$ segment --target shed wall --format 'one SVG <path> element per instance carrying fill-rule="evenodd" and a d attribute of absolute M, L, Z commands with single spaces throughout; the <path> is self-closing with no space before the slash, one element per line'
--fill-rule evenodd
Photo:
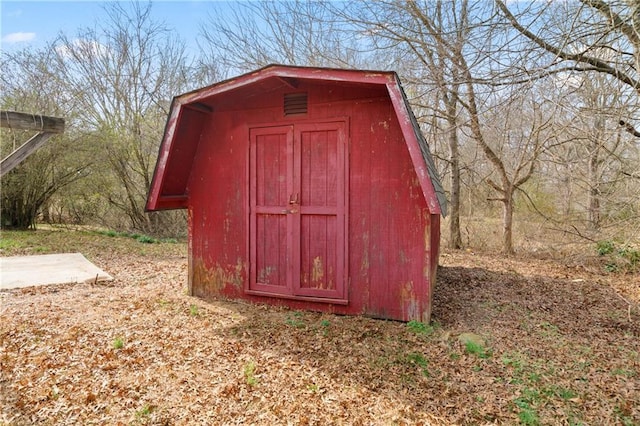
<path fill-rule="evenodd" d="M 359 87 L 348 89 L 330 86 L 301 84 L 295 91 L 308 91 L 309 111 L 306 115 L 284 117 L 281 103 L 285 90 L 258 96 L 252 104 L 260 108 L 239 110 L 231 104 L 223 111 L 216 111 L 205 125 L 189 181 L 190 272 L 189 277 L 192 294 L 207 298 L 221 296 L 290 306 L 294 309 L 307 309 L 402 320 L 429 320 L 431 291 L 429 280 L 437 264 L 437 252 L 429 248 L 438 246 L 440 217 L 429 213 L 396 117 L 390 101 L 381 90 L 372 91 Z M 348 120 L 350 132 L 349 160 L 348 241 L 348 305 L 342 305 L 246 295 L 244 291 L 248 278 L 248 223 L 249 129 L 256 126 L 292 124 L 327 119 Z"/>

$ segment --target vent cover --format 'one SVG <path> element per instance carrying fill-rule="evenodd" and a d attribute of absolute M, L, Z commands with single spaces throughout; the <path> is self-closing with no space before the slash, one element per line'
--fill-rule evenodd
<path fill-rule="evenodd" d="M 284 95 L 284 114 L 285 116 L 297 114 L 306 114 L 308 110 L 308 104 L 307 93 L 292 93 Z"/>

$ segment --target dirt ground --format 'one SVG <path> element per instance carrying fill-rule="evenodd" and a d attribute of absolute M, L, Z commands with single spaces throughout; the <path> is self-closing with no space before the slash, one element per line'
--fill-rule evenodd
<path fill-rule="evenodd" d="M 443 252 L 431 325 L 293 311 L 221 300 L 205 301 L 186 295 L 187 261 L 184 243 L 143 244 L 129 238 L 90 234 L 45 233 L 34 235 L 3 233 L 3 255 L 77 250 L 117 279 L 109 283 L 53 286 L 0 292 L 0 425 L 150 424 L 154 425 L 233 424 L 280 425 L 481 425 L 485 424 L 640 425 L 640 276 L 629 274 L 605 274 L 598 266 L 466 252 Z"/>

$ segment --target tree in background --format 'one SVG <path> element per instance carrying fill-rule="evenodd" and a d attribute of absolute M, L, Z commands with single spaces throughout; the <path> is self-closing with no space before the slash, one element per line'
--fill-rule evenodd
<path fill-rule="evenodd" d="M 240 2 L 222 7 L 214 4 L 206 21 L 201 27 L 202 40 L 201 45 L 210 64 L 219 63 L 232 74 L 245 72 L 274 63 L 289 65 L 335 67 L 374 68 L 376 60 L 375 56 L 366 51 L 361 34 L 354 33 L 350 22 L 337 19 L 328 1 L 317 1 L 311 2 L 299 0 L 284 2 L 264 1 Z"/>
<path fill-rule="evenodd" d="M 482 3 L 471 3 L 465 1 L 383 2 L 368 3 L 366 7 L 357 3 L 350 13 L 354 24 L 369 30 L 383 49 L 399 49 L 403 63 L 413 64 L 399 71 L 410 80 L 420 80 L 422 87 L 431 88 L 433 95 L 423 100 L 422 105 L 432 102 L 432 115 L 441 119 L 447 129 L 448 161 L 451 168 L 450 191 L 451 205 L 450 247 L 456 248 L 461 246 L 459 218 L 460 204 L 459 132 L 467 131 L 469 138 L 481 149 L 494 177 L 486 179 L 486 183 L 499 194 L 491 199 L 502 202 L 503 210 L 503 226 L 502 249 L 504 253 L 513 253 L 513 236 L 514 193 L 532 177 L 540 155 L 550 139 L 545 133 L 550 118 L 541 112 L 536 101 L 516 100 L 512 94 L 521 89 L 495 89 L 492 84 L 481 84 L 482 80 L 490 82 L 493 63 L 505 58 L 492 56 L 496 49 L 491 45 L 494 29 L 492 12 Z M 523 108 L 531 120 L 528 126 L 514 119 L 501 122 L 495 120 L 506 110 L 522 108 L 526 103 L 530 108 Z M 500 131 L 491 131 L 490 125 L 501 126 Z M 520 135 L 510 139 L 516 132 Z"/>
<path fill-rule="evenodd" d="M 39 213 L 48 211 L 47 206 L 56 195 L 65 188 L 86 176 L 94 160 L 89 154 L 92 147 L 73 130 L 68 130 L 64 134 L 54 137 L 24 162 L 2 178 L 1 227 L 22 229 L 33 228 Z M 26 50 L 3 56 L 1 69 L 2 94 L 0 98 L 1 109 L 42 114 L 61 117 L 68 121 L 73 121 L 75 117 L 73 102 L 62 93 L 58 91 L 59 83 L 51 68 L 53 50 L 45 48 L 41 50 Z M 3 159 L 31 136 L 28 131 L 19 131 L 3 128 L 0 134 L 0 153 Z"/>
<path fill-rule="evenodd" d="M 372 34 L 371 40 L 376 50 L 386 52 L 392 60 L 392 67 L 397 70 L 407 84 L 414 110 L 420 111 L 418 118 L 422 122 L 434 150 L 440 145 L 447 146 L 447 151 L 444 161 L 448 166 L 445 170 L 449 178 L 449 248 L 462 249 L 462 236 L 460 226 L 461 194 L 461 157 L 459 151 L 461 130 L 464 120 L 462 112 L 463 82 L 456 60 L 466 48 L 473 30 L 468 19 L 469 8 L 467 2 L 437 2 L 416 3 L 379 2 L 375 4 L 363 5 L 354 4 L 347 14 L 341 13 L 344 18 L 352 21 L 366 33 Z"/>
<path fill-rule="evenodd" d="M 594 0 L 582 0 L 559 5 L 551 3 L 527 4 L 513 4 L 519 9 L 513 13 L 503 0 L 495 0 L 496 5 L 506 20 L 523 36 L 544 52 L 544 57 L 547 61 L 546 66 L 536 71 L 545 74 L 571 71 L 577 73 L 602 73 L 612 77 L 640 95 L 640 5 L 632 0 L 616 1 Z"/>
<path fill-rule="evenodd" d="M 446 176 L 451 205 L 448 237 L 450 247 L 461 248 L 463 236 L 473 237 L 472 220 L 498 217 L 502 208 L 502 251 L 513 252 L 513 227 L 524 200 L 557 229 L 593 240 L 614 229 L 631 230 L 640 222 L 640 143 L 638 97 L 639 8 L 634 1 L 583 0 L 564 2 L 477 2 L 447 0 L 403 2 L 381 0 L 376 2 L 256 2 L 210 5 L 213 13 L 201 21 L 200 53 L 190 58 L 171 29 L 151 18 L 151 5 L 114 3 L 107 6 L 108 18 L 72 35 L 62 35 L 54 44 L 41 51 L 2 52 L 2 107 L 66 118 L 68 131 L 23 165 L 20 173 L 33 172 L 26 183 L 48 175 L 46 181 L 62 184 L 39 207 L 52 220 L 87 222 L 157 234 L 184 232 L 184 219 L 179 212 L 146 214 L 143 210 L 171 98 L 176 94 L 272 63 L 369 69 L 392 69 L 398 72 L 436 158 L 437 168 Z M 3 131 L 3 153 L 21 135 Z M 3 179 L 3 195 L 8 194 L 9 179 L 17 179 L 17 173 Z"/>
<path fill-rule="evenodd" d="M 631 224 L 637 223 L 640 194 L 637 172 L 640 167 L 636 154 L 640 145 L 640 133 L 637 129 L 640 111 L 637 107 L 640 93 L 640 3 L 632 1 L 581 0 L 577 2 L 508 4 L 501 0 L 494 0 L 505 22 L 515 29 L 521 37 L 513 40 L 512 45 L 521 51 L 537 52 L 537 67 L 528 69 L 528 78 L 552 78 L 564 83 L 556 95 L 572 125 L 564 127 L 574 143 L 555 152 L 555 161 L 562 157 L 566 161 L 564 182 L 575 183 L 585 195 L 582 209 L 586 214 L 588 228 L 597 233 L 601 228 L 605 217 L 619 228 L 621 218 Z M 571 206 L 565 206 L 565 212 L 571 211 Z"/>
<path fill-rule="evenodd" d="M 144 213 L 144 207 L 154 168 L 163 127 L 172 97 L 196 83 L 188 78 L 191 72 L 183 45 L 169 28 L 151 18 L 151 4 L 132 3 L 127 7 L 119 3 L 107 5 L 108 19 L 92 28 L 81 29 L 73 38 L 61 34 L 55 45 L 55 58 L 56 73 L 64 79 L 63 90 L 76 101 L 78 123 L 95 141 L 98 150 L 95 156 L 100 165 L 93 170 L 98 193 L 103 195 L 107 203 L 126 217 L 129 228 L 153 234 L 173 233 L 180 224 L 175 222 L 171 213 Z M 105 220 L 116 226 L 122 222 L 117 215 Z"/>

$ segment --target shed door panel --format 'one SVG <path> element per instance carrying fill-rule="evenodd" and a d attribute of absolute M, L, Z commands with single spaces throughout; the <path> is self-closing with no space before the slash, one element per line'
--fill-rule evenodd
<path fill-rule="evenodd" d="M 341 122 L 253 129 L 251 130 L 250 179 L 250 243 L 251 266 L 249 289 L 276 294 L 333 299 L 344 299 L 345 263 L 346 146 L 347 142 L 346 125 Z"/>
<path fill-rule="evenodd" d="M 300 186 L 300 279 L 294 283 L 294 290 L 298 295 L 321 297 L 342 298 L 344 294 L 344 249 L 345 157 L 346 135 L 343 127 L 335 123 L 296 126 L 295 139 L 300 152 L 299 166 L 294 169 L 301 171 L 296 183 Z"/>
<path fill-rule="evenodd" d="M 252 129 L 251 134 L 250 161 L 250 226 L 251 230 L 250 243 L 250 289 L 279 294 L 291 294 L 291 261 L 288 251 L 288 242 L 291 238 L 292 225 L 286 211 L 290 194 L 293 189 L 293 130 L 291 126 L 263 129 Z"/>

